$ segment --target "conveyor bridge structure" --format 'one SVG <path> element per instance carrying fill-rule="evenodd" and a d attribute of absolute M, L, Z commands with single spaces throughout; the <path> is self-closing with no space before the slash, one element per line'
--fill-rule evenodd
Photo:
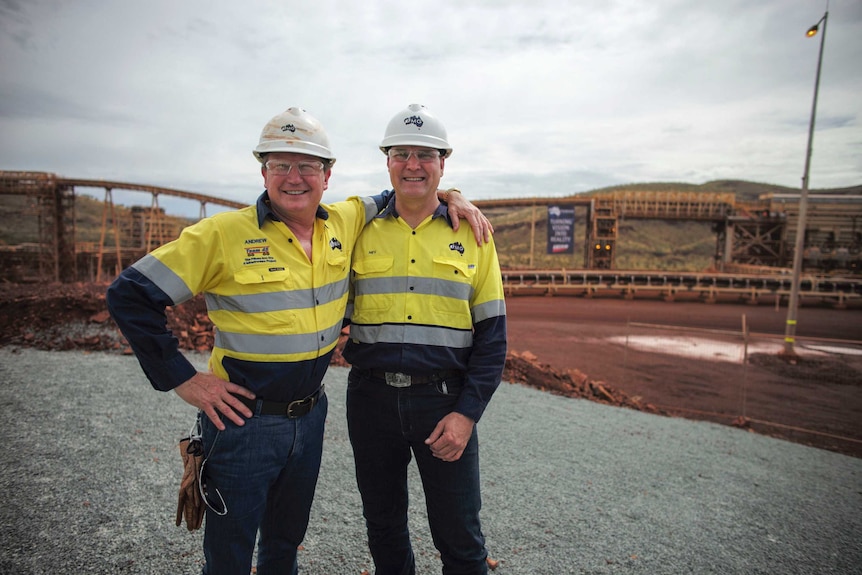
<path fill-rule="evenodd" d="M 535 237 L 537 223 L 543 216 L 535 208 L 554 205 L 575 207 L 586 211 L 583 244 L 583 269 L 614 269 L 620 222 L 629 219 L 681 220 L 710 222 L 716 234 L 715 260 L 717 269 L 723 270 L 734 264 L 767 268 L 783 268 L 791 266 L 798 224 L 800 193 L 765 193 L 754 201 L 738 201 L 733 193 L 667 190 L 617 190 L 557 198 L 532 198 L 474 201 L 481 208 L 499 208 L 534 207 L 530 237 Z M 862 186 L 843 194 L 809 193 L 803 260 L 804 268 L 814 271 L 860 273 L 862 269 Z"/>
<path fill-rule="evenodd" d="M 63 282 L 86 280 L 100 281 L 104 277 L 110 277 L 152 249 L 177 237 L 183 226 L 167 216 L 159 204 L 159 196 L 172 196 L 198 202 L 200 207 L 200 217 L 205 217 L 207 203 L 236 209 L 246 206 L 242 203 L 207 195 L 169 188 L 113 181 L 59 177 L 54 173 L 39 172 L 0 171 L 0 195 L 22 195 L 29 199 L 33 214 L 37 218 L 39 239 L 35 246 L 14 246 L 3 250 L 4 278 L 11 270 L 17 270 L 15 279 Z M 104 190 L 104 196 L 100 240 L 96 245 L 76 241 L 75 201 L 77 188 L 94 188 Z M 150 207 L 137 206 L 130 209 L 131 217 L 122 217 L 114 205 L 113 193 L 116 189 L 151 194 Z"/>
<path fill-rule="evenodd" d="M 502 270 L 504 289 L 507 296 L 527 295 L 596 297 L 659 298 L 668 301 L 698 301 L 714 303 L 720 300 L 756 304 L 767 298 L 779 304 L 788 299 L 792 288 L 792 276 L 789 269 L 782 274 L 752 273 L 743 271 L 727 272 L 682 272 L 603 270 L 550 270 Z M 841 309 L 850 301 L 862 302 L 862 277 L 839 277 L 806 274 L 800 278 L 800 297 L 811 302 L 825 303 Z"/>
<path fill-rule="evenodd" d="M 37 271 L 23 271 L 17 276 L 44 281 L 97 281 L 111 276 L 151 249 L 176 237 L 187 222 L 178 223 L 159 206 L 159 196 L 173 196 L 200 203 L 200 217 L 206 216 L 206 205 L 213 204 L 235 209 L 244 207 L 244 203 L 176 189 L 106 180 L 67 178 L 46 172 L 0 171 L 0 195 L 25 195 L 39 224 L 39 239 L 34 246 L 3 246 L 3 278 L 10 281 L 11 270 L 32 270 L 35 261 Z M 782 275 L 792 260 L 798 216 L 799 194 L 768 194 L 753 202 L 738 202 L 733 193 L 679 190 L 670 185 L 649 190 L 614 189 L 564 197 L 475 200 L 475 204 L 484 210 L 532 206 L 531 237 L 535 236 L 536 224 L 545 214 L 537 214 L 537 208 L 550 205 L 571 206 L 584 212 L 583 267 L 590 280 L 584 284 L 603 285 L 608 282 L 596 281 L 593 272 L 614 270 L 620 220 L 631 219 L 689 220 L 711 222 L 716 233 L 716 268 L 729 276 L 753 269 L 766 276 Z M 859 274 L 862 248 L 862 187 L 847 194 L 810 194 L 804 260 L 806 273 Z M 104 190 L 100 241 L 87 243 L 76 241 L 75 207 L 76 189 L 91 188 Z M 149 207 L 139 206 L 119 214 L 112 197 L 115 189 L 150 194 Z M 574 271 L 559 271 L 553 282 L 548 275 L 549 292 L 559 291 L 559 286 L 573 286 Z M 663 287 L 668 294 L 672 286 L 654 284 L 660 280 L 650 274 L 628 284 L 632 292 L 641 287 Z M 506 282 L 511 294 L 523 291 L 521 280 Z M 724 288 L 716 275 L 716 289 L 743 289 L 736 281 Z"/>

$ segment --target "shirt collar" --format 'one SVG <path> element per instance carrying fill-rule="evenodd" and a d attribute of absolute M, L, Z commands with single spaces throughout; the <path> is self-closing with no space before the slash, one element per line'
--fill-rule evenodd
<path fill-rule="evenodd" d="M 391 215 L 396 218 L 400 217 L 396 208 L 396 195 L 393 193 L 387 204 L 375 217 L 378 218 L 383 218 Z M 432 220 L 441 217 L 445 217 L 446 220 L 450 227 L 452 227 L 452 223 L 451 218 L 448 213 L 448 208 L 446 204 L 441 202 L 432 215 Z"/>
<path fill-rule="evenodd" d="M 281 221 L 271 207 L 271 206 L 267 191 L 264 191 L 257 200 L 256 205 L 258 220 L 258 225 L 260 229 L 267 218 L 276 222 Z M 327 210 L 320 205 L 317 208 L 316 218 L 317 217 L 323 220 L 327 220 L 329 216 Z"/>

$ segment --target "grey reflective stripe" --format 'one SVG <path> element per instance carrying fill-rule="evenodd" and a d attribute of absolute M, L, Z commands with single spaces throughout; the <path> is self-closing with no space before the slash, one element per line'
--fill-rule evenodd
<path fill-rule="evenodd" d="M 341 333 L 341 319 L 336 324 L 320 332 L 284 335 L 276 334 L 269 335 L 226 332 L 222 330 L 216 330 L 214 341 L 214 346 L 239 353 L 258 354 L 291 354 L 315 352 L 335 342 Z"/>
<path fill-rule="evenodd" d="M 315 305 L 321 305 L 341 299 L 349 290 L 349 277 L 347 276 L 338 281 L 320 287 L 317 292 Z"/>
<path fill-rule="evenodd" d="M 181 278 L 167 266 L 151 254 L 147 254 L 131 266 L 145 276 L 169 296 L 174 304 L 178 304 L 191 299 L 194 295 Z"/>
<path fill-rule="evenodd" d="M 313 289 L 290 290 L 256 294 L 225 295 L 208 293 L 205 294 L 208 311 L 217 311 L 242 312 L 248 313 L 273 312 L 288 309 L 307 309 L 341 299 L 348 290 L 349 282 L 348 277 L 336 282 L 322 286 L 315 292 Z"/>
<path fill-rule="evenodd" d="M 361 200 L 364 205 L 365 209 L 365 223 L 366 225 L 375 217 L 378 212 L 377 205 L 373 198 L 369 197 L 362 197 Z"/>
<path fill-rule="evenodd" d="M 391 276 L 393 277 L 355 279 L 354 285 L 355 295 L 386 294 L 408 293 L 404 289 L 408 287 L 414 288 L 410 293 L 447 297 L 469 301 L 473 289 L 472 285 L 459 282 L 423 277 Z"/>
<path fill-rule="evenodd" d="M 364 343 L 397 343 L 420 344 L 453 348 L 468 348 L 472 346 L 473 338 L 471 330 L 458 330 L 440 327 L 399 324 L 369 325 L 352 324 L 350 328 L 350 337 Z"/>
<path fill-rule="evenodd" d="M 414 289 L 411 293 L 416 293 L 453 298 L 465 301 L 469 301 L 473 290 L 473 285 L 459 282 L 423 277 L 415 277 L 412 282 Z"/>
<path fill-rule="evenodd" d="M 505 301 L 501 299 L 497 300 L 493 300 L 476 306 L 472 309 L 473 319 L 474 323 L 494 317 L 502 316 L 506 315 Z"/>

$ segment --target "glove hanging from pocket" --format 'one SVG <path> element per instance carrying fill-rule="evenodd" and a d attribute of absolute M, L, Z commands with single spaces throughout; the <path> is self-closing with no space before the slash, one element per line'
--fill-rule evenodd
<path fill-rule="evenodd" d="M 180 440 L 179 449 L 183 464 L 183 474 L 179 490 L 176 518 L 176 526 L 180 526 L 184 516 L 188 531 L 198 530 L 202 525 L 204 513 L 204 504 L 199 486 L 201 468 L 204 460 L 204 451 L 200 438 L 194 437 L 188 437 Z"/>

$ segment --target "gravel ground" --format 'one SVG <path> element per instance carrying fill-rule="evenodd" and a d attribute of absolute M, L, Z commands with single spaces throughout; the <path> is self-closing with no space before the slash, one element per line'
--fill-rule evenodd
<path fill-rule="evenodd" d="M 556 396 L 504 382 L 480 424 L 484 508 L 483 523 L 491 556 L 500 561 L 499 575 L 616 574 L 862 574 L 862 460 L 708 423 L 663 417 Z M 181 471 L 176 442 L 191 426 L 195 411 L 173 394 L 153 392 L 133 357 L 105 353 L 53 352 L 0 347 L 0 404 L 8 423 L 0 429 L 0 487 L 7 498 L 0 507 L 0 574 L 200 574 L 202 533 L 174 527 L 176 496 Z M 347 369 L 331 368 L 326 380 L 330 406 L 323 467 L 310 528 L 301 553 L 301 573 L 308 575 L 356 575 L 373 568 L 365 546 L 359 499 L 355 488 L 344 410 Z M 412 531 L 420 574 L 440 573 L 440 563 L 428 534 L 418 478 L 412 466 Z M 194 356 L 202 367 L 206 358 Z"/>

